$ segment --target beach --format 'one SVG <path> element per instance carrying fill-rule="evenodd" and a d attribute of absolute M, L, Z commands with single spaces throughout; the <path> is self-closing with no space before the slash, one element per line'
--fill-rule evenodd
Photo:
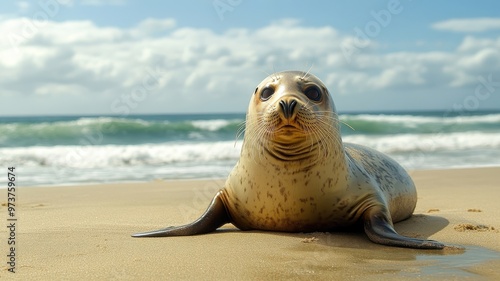
<path fill-rule="evenodd" d="M 29 1 L 7 1 L 0 12 L 0 33 L 9 38 L 0 42 L 0 171 L 0 272 L 0 280 L 416 280 L 500 280 L 500 20 L 500 1 L 461 3 L 452 9 L 446 1 L 315 1 L 186 1 L 167 2 L 113 0 Z M 199 235 L 168 237 L 145 236 L 191 234 Z M 399 248 L 391 245 L 429 249 Z M 277 231 L 313 231 L 296 233 Z"/>
<path fill-rule="evenodd" d="M 281 233 L 257 231 L 239 231 L 229 223 L 215 233 L 197 236 L 162 238 L 131 238 L 132 233 L 191 222 L 203 213 L 215 193 L 224 183 L 224 179 L 202 180 L 156 180 L 152 182 L 42 187 L 20 187 L 16 190 L 15 273 L 9 272 L 7 234 L 2 231 L 2 250 L 3 261 L 0 279 L 15 280 L 253 280 L 452 280 L 498 280 L 500 276 L 500 211 L 498 200 L 500 196 L 500 167 L 441 170 L 419 170 L 410 172 L 417 186 L 418 203 L 412 218 L 395 225 L 396 230 L 403 235 L 436 240 L 452 245 L 459 245 L 466 249 L 422 250 L 389 247 L 371 243 L 363 232 L 311 233 Z M 2 215 L 7 218 L 7 189 L 1 189 Z"/>

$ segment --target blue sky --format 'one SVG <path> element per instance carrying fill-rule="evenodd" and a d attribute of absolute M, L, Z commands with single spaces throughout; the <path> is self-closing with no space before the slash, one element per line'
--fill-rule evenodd
<path fill-rule="evenodd" d="M 496 1 L 383 1 L 253 1 L 246 0 L 164 1 L 43 0 L 39 1 L 13 1 L 3 4 L 0 13 L 0 31 L 5 37 L 0 44 L 0 115 L 119 114 L 233 112 L 244 112 L 253 89 L 269 72 L 290 69 L 307 70 L 312 64 L 312 70 L 329 88 L 340 111 L 423 110 L 453 110 L 471 111 L 500 108 L 500 2 Z"/>

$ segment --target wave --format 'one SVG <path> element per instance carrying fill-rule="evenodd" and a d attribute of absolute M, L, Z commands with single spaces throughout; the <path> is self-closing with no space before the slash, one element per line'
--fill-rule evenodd
<path fill-rule="evenodd" d="M 188 144 L 152 144 L 134 145 L 74 146 L 60 146 L 46 147 L 42 146 L 11 148 L 4 148 L 0 149 L 0 165 L 10 165 L 25 166 L 54 167 L 89 168 L 120 167 L 121 166 L 157 166 L 181 163 L 207 163 L 215 161 L 234 161 L 238 159 L 241 145 L 242 142 L 226 141 L 224 142 L 219 142 Z"/>
<path fill-rule="evenodd" d="M 48 147 L 42 146 L 7 148 L 0 148 L 0 166 L 6 166 L 14 164 L 21 166 L 91 168 L 130 166 L 151 166 L 174 165 L 181 163 L 191 163 L 195 165 L 208 164 L 219 162 L 226 162 L 235 163 L 239 157 L 242 141 L 220 141 L 216 142 L 145 144 L 135 145 L 91 145 L 69 146 L 56 146 Z M 437 153 L 445 154 L 450 152 L 457 153 L 474 150 L 495 151 L 500 151 L 500 133 L 476 133 L 459 133 L 430 135 L 404 134 L 393 136 L 378 136 L 356 135 L 344 137 L 344 141 L 364 145 L 391 155 L 406 155 L 426 153 L 430 154 Z"/>
<path fill-rule="evenodd" d="M 469 116 L 462 115 L 456 116 L 447 116 L 444 112 L 442 115 L 436 116 L 401 115 L 379 114 L 358 114 L 354 115 L 346 114 L 340 116 L 342 117 L 355 120 L 368 120 L 377 122 L 394 123 L 434 123 L 438 122 L 451 123 L 500 123 L 500 114 L 475 115 Z"/>
<path fill-rule="evenodd" d="M 358 115 L 341 115 L 340 119 L 354 129 L 343 127 L 343 133 L 348 135 L 353 134 L 368 134 L 372 135 L 377 134 L 405 134 L 409 133 L 418 134 L 427 134 L 478 131 L 500 131 L 500 114 L 494 114 L 470 116 L 448 116 L 444 115 L 438 116 L 393 115 L 385 115 L 362 114 Z"/>
<path fill-rule="evenodd" d="M 37 146 L 69 145 L 94 144 L 128 144 L 151 143 L 160 143 L 168 141 L 191 140 L 207 140 L 234 139 L 237 130 L 243 120 L 238 119 L 188 120 L 180 120 L 176 121 L 132 119 L 109 117 L 98 117 L 96 118 L 80 118 L 76 120 L 33 123 L 6 123 L 0 124 L 0 147 Z"/>
<path fill-rule="evenodd" d="M 382 152 L 390 154 L 405 153 L 427 153 L 453 151 L 476 150 L 500 150 L 500 133 L 462 132 L 464 133 L 436 134 L 404 134 L 392 136 L 375 136 L 359 135 L 347 136 L 343 138 L 344 141 L 359 144 L 373 148 Z"/>
<path fill-rule="evenodd" d="M 160 116 L 159 119 L 153 119 L 106 117 L 83 117 L 71 120 L 60 120 L 56 119 L 37 121 L 33 118 L 28 121 L 9 122 L 0 119 L 0 147 L 56 146 L 61 145 L 118 145 L 173 142 L 200 142 L 234 140 L 238 129 L 243 123 L 244 119 L 235 117 L 206 118 L 193 116 L 189 120 L 182 117 Z M 404 134 L 441 134 L 467 132 L 500 132 L 500 114 L 492 114 L 469 116 L 451 116 L 439 115 L 429 116 L 409 115 L 363 114 L 355 115 L 343 114 L 339 118 L 354 129 L 342 125 L 342 135 L 347 136 L 365 135 L 370 136 L 383 135 L 392 136 Z"/>

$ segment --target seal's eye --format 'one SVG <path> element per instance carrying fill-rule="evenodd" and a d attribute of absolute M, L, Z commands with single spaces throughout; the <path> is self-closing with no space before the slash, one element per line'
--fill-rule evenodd
<path fill-rule="evenodd" d="M 304 93 L 310 100 L 315 101 L 320 101 L 322 96 L 321 93 L 320 89 L 316 86 L 312 86 L 308 88 L 307 88 Z"/>
<path fill-rule="evenodd" d="M 267 87 L 262 90 L 260 97 L 261 100 L 264 101 L 268 100 L 274 93 L 275 92 L 274 88 L 270 87 Z"/>

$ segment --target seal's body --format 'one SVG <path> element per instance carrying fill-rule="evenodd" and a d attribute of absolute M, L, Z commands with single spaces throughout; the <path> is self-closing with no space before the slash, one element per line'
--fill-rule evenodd
<path fill-rule="evenodd" d="M 156 231 L 137 234 L 133 237 L 194 235 L 209 232 L 228 222 L 243 230 L 262 230 L 292 232 L 329 231 L 346 228 L 358 222 L 363 222 L 366 234 L 373 242 L 393 246 L 440 249 L 445 245 L 435 241 L 404 237 L 395 232 L 392 223 L 406 219 L 412 215 L 417 199 L 414 183 L 402 167 L 386 155 L 362 146 L 342 142 L 338 118 L 333 101 L 324 84 L 318 78 L 301 72 L 289 71 L 273 74 L 262 81 L 256 89 L 250 102 L 246 119 L 245 136 L 240 158 L 227 180 L 225 186 L 216 195 L 205 214 L 196 221 L 185 226 L 171 227 Z"/>
<path fill-rule="evenodd" d="M 377 207 L 388 211 L 393 222 L 401 221 L 411 216 L 416 204 L 416 192 L 413 182 L 402 168 L 392 160 L 377 152 L 361 146 L 345 144 L 345 163 L 336 163 L 329 157 L 317 158 L 317 164 L 309 169 L 300 170 L 300 165 L 285 167 L 272 165 L 273 159 L 265 156 L 261 157 L 270 164 L 261 166 L 260 161 L 244 163 L 239 162 L 227 180 L 223 193 L 223 200 L 234 224 L 241 229 L 255 229 L 292 232 L 329 231 L 350 226 L 357 222 L 368 209 Z M 393 177 L 394 172 L 403 176 Z M 374 168 L 377 175 L 373 176 Z M 374 165 L 373 161 L 380 163 Z"/>

